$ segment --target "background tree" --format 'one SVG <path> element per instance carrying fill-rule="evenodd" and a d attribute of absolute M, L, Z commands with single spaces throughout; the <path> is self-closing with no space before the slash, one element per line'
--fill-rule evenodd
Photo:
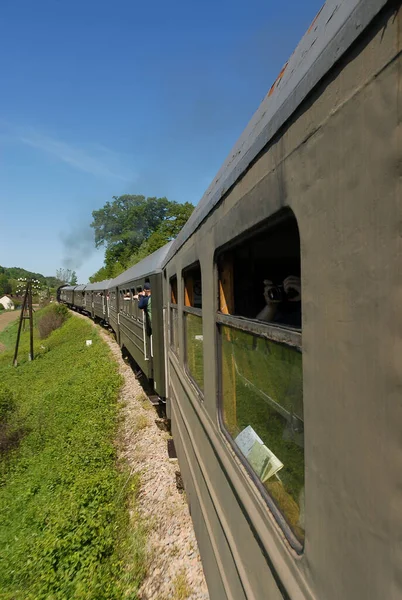
<path fill-rule="evenodd" d="M 9 268 L 0 266 L 0 292 L 4 294 L 10 294 L 14 296 L 18 296 L 17 291 L 20 286 L 20 280 L 23 279 L 37 280 L 40 284 L 42 288 L 47 288 L 49 294 L 54 295 L 56 289 L 62 282 L 54 276 L 46 277 L 41 274 L 28 271 L 20 267 L 11 267 Z"/>
<path fill-rule="evenodd" d="M 0 297 L 5 296 L 3 295 L 11 294 L 12 290 L 12 287 L 10 282 L 6 274 L 2 273 L 4 274 L 0 274 Z"/>
<path fill-rule="evenodd" d="M 56 271 L 56 279 L 60 282 L 59 285 L 65 283 L 65 284 L 76 285 L 77 283 L 77 277 L 76 272 L 70 269 L 62 268 L 61 268 Z"/>
<path fill-rule="evenodd" d="M 96 247 L 105 246 L 105 265 L 89 279 L 94 282 L 114 277 L 143 258 L 161 247 L 176 236 L 194 210 L 194 206 L 190 203 L 181 204 L 171 201 L 164 197 L 160 198 L 137 195 L 126 195 L 118 197 L 113 197 L 113 202 L 107 202 L 104 207 L 92 212 L 93 220 L 90 226 L 94 229 Z"/>

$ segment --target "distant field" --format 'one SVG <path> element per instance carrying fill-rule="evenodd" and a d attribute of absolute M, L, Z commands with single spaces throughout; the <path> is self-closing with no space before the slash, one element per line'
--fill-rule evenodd
<path fill-rule="evenodd" d="M 95 600 L 134 599 L 144 574 L 143 559 L 143 531 L 128 531 L 128 497 L 133 498 L 139 481 L 135 478 L 128 479 L 124 466 L 117 463 L 116 433 L 119 421 L 118 397 L 121 380 L 107 347 L 90 324 L 73 316 L 61 327 L 44 340 L 35 339 L 35 361 L 28 362 L 28 335 L 23 333 L 18 367 L 11 366 L 17 323 L 0 334 L 0 341 L 7 347 L 0 355 L 0 544 L 0 597 L 4 600 L 76 599 Z M 135 536 L 136 553 L 127 566 L 127 551 Z M 84 344 L 87 339 L 93 340 L 91 347 Z"/>

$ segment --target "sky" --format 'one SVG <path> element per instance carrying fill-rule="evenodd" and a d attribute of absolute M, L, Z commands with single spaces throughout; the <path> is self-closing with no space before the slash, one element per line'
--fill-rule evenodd
<path fill-rule="evenodd" d="M 0 26 L 0 266 L 16 266 L 48 276 L 63 268 L 75 269 L 82 284 L 103 265 L 104 249 L 95 250 L 93 230 L 90 226 L 93 212 L 115 197 L 126 193 L 166 197 L 172 200 L 197 204 L 321 6 L 323 0 L 251 0 L 155 1 L 147 3 L 129 0 L 1 0 Z"/>

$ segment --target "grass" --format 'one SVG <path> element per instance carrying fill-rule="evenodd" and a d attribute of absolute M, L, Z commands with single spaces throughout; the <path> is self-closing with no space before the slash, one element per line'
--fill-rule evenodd
<path fill-rule="evenodd" d="M 141 430 L 144 429 L 150 425 L 149 419 L 148 419 L 146 415 L 142 414 L 138 414 L 135 420 L 134 429 L 135 433 L 136 432 Z"/>
<path fill-rule="evenodd" d="M 17 330 L 18 326 L 19 318 L 16 318 L 16 320 L 11 322 L 4 330 L 0 332 L 0 341 L 8 350 L 13 349 L 15 346 Z"/>
<path fill-rule="evenodd" d="M 188 582 L 186 574 L 183 569 L 177 575 L 173 581 L 173 596 L 172 600 L 187 600 L 192 593 L 192 589 Z"/>
<path fill-rule="evenodd" d="M 22 335 L 18 367 L 11 366 L 17 323 L 0 333 L 0 339 L 7 348 L 0 356 L 0 389 L 3 393 L 1 421 L 8 435 L 19 431 L 18 443 L 9 444 L 0 455 L 0 513 L 2 517 L 0 532 L 0 599 L 5 600 L 111 600 L 123 598 L 135 599 L 146 569 L 145 544 L 146 530 L 135 512 L 138 478 L 127 475 L 124 465 L 118 465 L 115 442 L 118 424 L 118 396 L 121 380 L 107 347 L 90 324 L 76 318 L 71 318 L 43 342 L 35 338 L 35 361 L 28 362 L 28 333 Z M 92 346 L 86 347 L 85 339 L 92 339 Z"/>

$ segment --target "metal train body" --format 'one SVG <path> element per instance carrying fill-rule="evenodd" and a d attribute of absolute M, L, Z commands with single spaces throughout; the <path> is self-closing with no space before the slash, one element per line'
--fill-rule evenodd
<path fill-rule="evenodd" d="M 111 282 L 61 289 L 62 301 L 81 309 L 78 293 L 89 297 L 85 310 L 108 323 L 167 402 L 167 409 L 211 598 L 243 600 L 396 600 L 402 597 L 401 534 L 402 530 L 401 487 L 402 366 L 400 362 L 402 331 L 401 207 L 402 21 L 401 3 L 378 0 L 329 1 L 323 7 L 176 241 Z M 285 322 L 269 323 L 256 318 L 262 307 L 265 281 L 291 274 L 300 276 L 302 288 L 302 328 Z M 152 284 L 153 341 L 146 338 L 142 316 L 122 294 L 143 284 L 148 277 Z M 110 298 L 106 308 L 96 309 L 93 296 L 97 291 Z"/>

